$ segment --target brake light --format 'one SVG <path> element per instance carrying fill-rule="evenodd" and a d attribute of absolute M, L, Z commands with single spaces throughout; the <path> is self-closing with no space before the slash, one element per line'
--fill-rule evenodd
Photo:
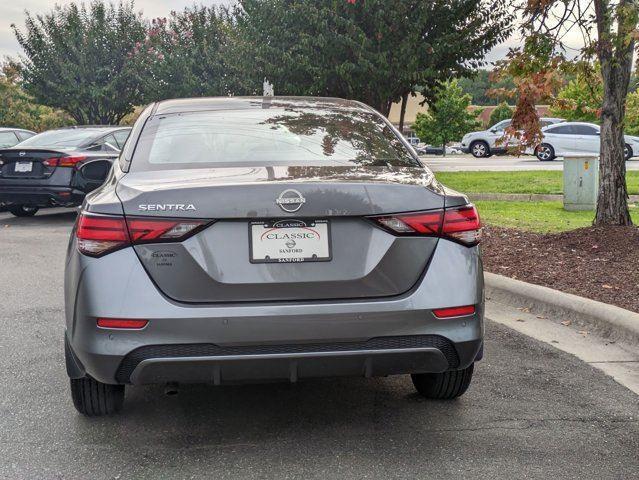
<path fill-rule="evenodd" d="M 82 253 L 91 256 L 100 256 L 106 253 L 129 245 L 130 243 L 125 221 L 123 217 L 111 216 L 102 216 L 88 215 L 83 213 L 79 215 L 76 233 L 78 250 Z"/>
<path fill-rule="evenodd" d="M 126 218 L 119 216 L 96 215 L 81 213 L 79 217 L 76 232 L 78 250 L 85 255 L 98 257 L 110 252 L 129 246 L 139 244 L 178 241 L 184 240 L 208 224 L 208 221 L 183 219 Z"/>
<path fill-rule="evenodd" d="M 142 329 L 148 324 L 148 320 L 136 319 L 126 319 L 104 318 L 97 318 L 97 326 L 102 328 L 125 329 Z"/>
<path fill-rule="evenodd" d="M 87 156 L 67 156 L 63 157 L 55 157 L 49 158 L 43 161 L 43 165 L 50 167 L 75 167 L 79 163 L 86 160 Z"/>
<path fill-rule="evenodd" d="M 371 217 L 371 219 L 379 224 L 387 230 L 398 235 L 425 236 L 443 236 L 451 238 L 469 246 L 479 243 L 481 236 L 481 222 L 477 211 L 474 205 L 422 212 Z"/>
<path fill-rule="evenodd" d="M 438 318 L 449 318 L 465 316 L 473 315 L 475 312 L 475 305 L 470 305 L 468 306 L 463 306 L 447 308 L 437 309 L 433 310 L 434 315 Z"/>

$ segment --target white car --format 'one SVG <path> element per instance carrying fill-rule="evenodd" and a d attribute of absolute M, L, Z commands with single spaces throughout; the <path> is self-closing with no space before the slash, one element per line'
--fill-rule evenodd
<path fill-rule="evenodd" d="M 510 144 L 502 143 L 497 143 L 504 135 L 505 130 L 510 124 L 512 120 L 508 119 L 497 123 L 487 130 L 468 133 L 462 139 L 461 144 L 461 148 L 464 153 L 471 153 L 475 158 L 488 157 L 494 154 L 501 154 L 506 153 L 509 145 L 513 145 L 512 139 Z M 556 124 L 564 121 L 565 119 L 545 117 L 540 119 L 542 128 L 546 126 Z"/>
<path fill-rule="evenodd" d="M 598 155 L 600 152 L 600 127 L 596 124 L 581 122 L 565 122 L 558 125 L 552 125 L 542 129 L 543 137 L 542 143 L 534 150 L 534 153 L 540 161 L 552 161 L 555 157 L 570 155 L 591 154 Z M 624 135 L 625 141 L 624 155 L 627 160 L 634 156 L 639 155 L 639 137 Z"/>

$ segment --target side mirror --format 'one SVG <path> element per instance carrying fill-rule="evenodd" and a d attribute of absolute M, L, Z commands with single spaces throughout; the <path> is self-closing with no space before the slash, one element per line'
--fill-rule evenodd
<path fill-rule="evenodd" d="M 106 179 L 109 173 L 111 166 L 111 162 L 107 160 L 94 160 L 96 161 L 91 161 L 84 164 L 80 167 L 79 171 L 86 181 L 91 182 L 103 183 Z"/>
<path fill-rule="evenodd" d="M 493 133 L 497 133 L 498 131 L 498 130 L 493 128 L 489 130 L 491 131 L 489 132 Z"/>

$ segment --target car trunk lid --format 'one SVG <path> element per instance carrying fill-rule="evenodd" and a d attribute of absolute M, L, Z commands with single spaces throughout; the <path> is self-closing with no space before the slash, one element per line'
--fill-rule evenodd
<path fill-rule="evenodd" d="M 435 237 L 398 237 L 374 225 L 366 216 L 399 212 L 443 209 L 445 199 L 431 173 L 422 168 L 356 167 L 249 167 L 139 172 L 126 174 L 119 182 L 117 192 L 127 217 L 166 217 L 190 219 L 211 219 L 211 225 L 182 242 L 150 243 L 134 246 L 145 268 L 156 284 L 166 295 L 180 302 L 205 303 L 223 302 L 319 300 L 385 297 L 405 293 L 417 282 L 425 270 L 438 241 Z M 288 233 L 316 232 L 321 245 L 307 261 L 279 261 L 277 252 L 290 246 L 293 250 L 304 241 Z M 262 236 L 275 228 L 283 237 L 281 245 L 267 255 L 255 247 Z"/>

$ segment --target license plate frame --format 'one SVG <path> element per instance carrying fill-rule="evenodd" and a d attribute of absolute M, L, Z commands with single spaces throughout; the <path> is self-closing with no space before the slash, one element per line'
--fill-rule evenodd
<path fill-rule="evenodd" d="M 249 262 L 255 264 L 274 263 L 287 264 L 294 263 L 327 262 L 332 260 L 332 249 L 331 226 L 329 221 L 325 219 L 279 219 L 275 220 L 257 220 L 249 222 L 248 234 L 249 238 Z M 313 237 L 288 239 L 284 238 L 260 238 L 267 234 L 281 234 L 283 233 L 305 234 Z M 271 255 L 276 250 L 282 251 L 282 249 L 289 250 L 303 250 L 299 252 L 284 252 L 283 256 Z M 258 241 L 270 243 L 256 244 L 256 234 Z M 284 243 L 293 240 L 294 245 Z M 316 238 L 319 243 L 315 245 Z"/>
<path fill-rule="evenodd" d="M 17 161 L 14 165 L 14 172 L 17 173 L 29 173 L 33 172 L 33 162 L 29 161 Z"/>

